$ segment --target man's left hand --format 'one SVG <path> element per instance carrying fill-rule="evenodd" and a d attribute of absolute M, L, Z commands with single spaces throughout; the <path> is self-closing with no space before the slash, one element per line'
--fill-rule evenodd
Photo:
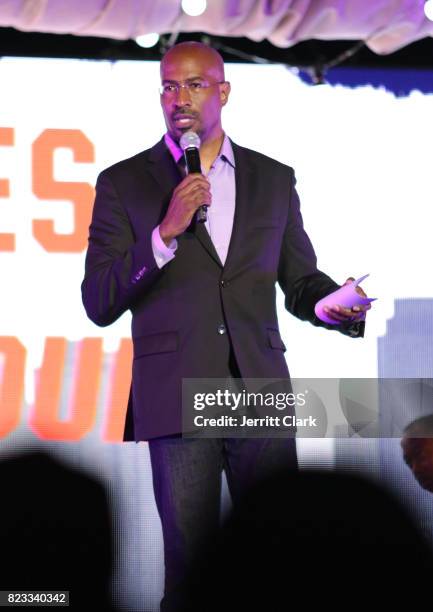
<path fill-rule="evenodd" d="M 324 310 L 330 318 L 335 320 L 337 322 L 357 322 L 365 320 L 367 310 L 371 309 L 371 304 L 355 306 L 352 308 L 348 308 L 338 304 L 328 307 L 324 307 Z M 357 285 L 356 289 L 357 293 L 363 297 L 367 297 L 367 296 L 361 287 Z M 345 281 L 344 285 L 347 285 L 355 280 L 352 276 Z"/>

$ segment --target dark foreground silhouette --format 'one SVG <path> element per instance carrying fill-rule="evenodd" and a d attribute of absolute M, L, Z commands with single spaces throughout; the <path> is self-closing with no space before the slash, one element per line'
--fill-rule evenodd
<path fill-rule="evenodd" d="M 63 464 L 56 459 L 41 452 L 31 452 L 0 462 L 0 481 L 1 493 L 0 516 L 0 590 L 70 590 L 70 610 L 114 611 L 110 597 L 112 554 L 111 517 L 105 491 L 102 485 L 92 478 Z"/>
<path fill-rule="evenodd" d="M 185 612 L 200 612 L 265 610 L 271 612 L 290 611 L 296 603 L 306 607 L 330 605 L 334 608 L 347 610 L 354 603 L 366 606 L 395 605 L 408 596 L 412 603 L 430 601 L 433 570 L 431 550 L 407 513 L 395 499 L 371 482 L 343 474 L 319 472 L 301 472 L 278 475 L 250 491 L 225 524 L 221 532 L 200 556 L 192 570 L 183 605 L 178 608 Z"/>

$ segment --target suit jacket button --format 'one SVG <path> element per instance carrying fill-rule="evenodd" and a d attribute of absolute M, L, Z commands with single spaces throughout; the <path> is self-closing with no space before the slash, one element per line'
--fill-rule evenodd
<path fill-rule="evenodd" d="M 218 332 L 221 336 L 222 335 L 226 333 L 226 328 L 224 324 L 220 324 L 218 327 Z"/>

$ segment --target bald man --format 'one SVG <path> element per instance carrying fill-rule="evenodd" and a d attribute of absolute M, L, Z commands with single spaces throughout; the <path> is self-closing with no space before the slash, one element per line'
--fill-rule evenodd
<path fill-rule="evenodd" d="M 181 610 L 185 577 L 195 557 L 214 530 L 218 529 L 222 470 L 225 470 L 232 499 L 235 505 L 247 489 L 279 468 L 297 469 L 295 438 L 182 438 L 182 379 L 289 378 L 276 312 L 275 282 L 284 290 L 286 310 L 301 319 L 329 328 L 314 316 L 314 303 L 340 286 L 317 268 L 314 250 L 303 228 L 292 168 L 235 144 L 223 131 L 220 115 L 230 96 L 230 85 L 225 79 L 223 60 L 216 51 L 202 44 L 189 42 L 171 47 L 161 62 L 161 104 L 168 131 L 154 147 L 104 170 L 98 177 L 82 291 L 83 302 L 90 320 L 101 326 L 110 325 L 129 308 L 132 313 L 133 365 L 124 439 L 149 442 L 155 497 L 163 528 L 165 560 L 165 591 L 160 610 Z M 335 304 L 327 313 L 339 323 L 339 331 L 353 337 L 363 336 L 365 308 L 350 310 Z M 178 139 L 187 131 L 195 131 L 201 139 L 200 153 L 202 173 L 186 174 Z M 196 223 L 194 214 L 203 203 L 209 207 L 206 223 Z"/>

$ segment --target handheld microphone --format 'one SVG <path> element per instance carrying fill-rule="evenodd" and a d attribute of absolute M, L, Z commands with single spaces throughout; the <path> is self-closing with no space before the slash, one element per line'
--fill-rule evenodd
<path fill-rule="evenodd" d="M 201 142 L 199 137 L 194 131 L 189 131 L 182 134 L 179 142 L 180 146 L 184 152 L 187 172 L 188 174 L 193 173 L 201 173 L 201 165 L 199 151 Z M 196 212 L 196 222 L 203 223 L 207 221 L 207 205 L 201 205 Z"/>

